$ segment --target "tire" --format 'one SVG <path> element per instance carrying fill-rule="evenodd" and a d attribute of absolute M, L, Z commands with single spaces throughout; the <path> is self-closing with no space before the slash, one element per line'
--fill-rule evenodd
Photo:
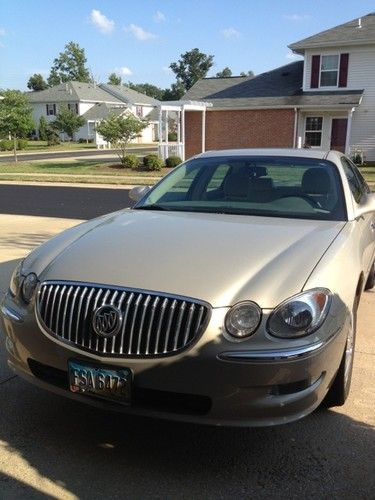
<path fill-rule="evenodd" d="M 359 301 L 359 297 L 357 297 L 351 315 L 351 328 L 348 334 L 346 345 L 340 365 L 334 380 L 325 398 L 322 403 L 322 408 L 327 408 L 344 405 L 345 402 L 349 394 L 350 390 L 352 376 L 354 352 L 356 335 L 357 311 Z"/>
<path fill-rule="evenodd" d="M 364 289 L 365 291 L 368 290 L 372 289 L 375 285 L 375 261 L 372 266 L 371 270 L 366 282 Z"/>

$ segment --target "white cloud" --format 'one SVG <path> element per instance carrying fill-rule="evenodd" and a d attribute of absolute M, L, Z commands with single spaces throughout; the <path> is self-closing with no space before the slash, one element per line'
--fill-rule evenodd
<path fill-rule="evenodd" d="M 239 38 L 240 34 L 240 32 L 233 28 L 228 28 L 221 30 L 221 33 L 225 38 L 230 39 L 235 39 Z"/>
<path fill-rule="evenodd" d="M 291 60 L 299 59 L 302 57 L 297 54 L 292 53 L 294 52 L 289 51 L 286 55 L 286 59 Z"/>
<path fill-rule="evenodd" d="M 283 18 L 290 21 L 294 21 L 297 22 L 306 20 L 310 18 L 312 16 L 304 14 L 303 15 L 299 14 L 286 14 L 282 16 L 284 17 Z"/>
<path fill-rule="evenodd" d="M 110 20 L 103 14 L 98 10 L 93 9 L 90 15 L 90 19 L 93 25 L 97 27 L 101 33 L 106 34 L 110 34 L 114 29 L 115 25 L 114 21 Z"/>
<path fill-rule="evenodd" d="M 6 31 L 5 29 L 0 27 L 0 36 L 4 36 L 6 35 Z"/>
<path fill-rule="evenodd" d="M 129 68 L 124 66 L 116 69 L 115 72 L 123 76 L 129 76 L 133 74 L 133 73 Z"/>
<path fill-rule="evenodd" d="M 158 11 L 154 14 L 153 18 L 155 22 L 160 23 L 161 23 L 166 21 L 166 17 L 162 12 Z"/>
<path fill-rule="evenodd" d="M 150 40 L 156 38 L 156 35 L 146 31 L 141 27 L 133 24 L 128 25 L 130 26 L 124 28 L 125 31 L 131 33 L 137 40 L 144 41 Z"/>

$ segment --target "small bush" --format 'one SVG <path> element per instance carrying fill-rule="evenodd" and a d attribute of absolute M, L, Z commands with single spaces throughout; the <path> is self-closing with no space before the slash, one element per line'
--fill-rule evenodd
<path fill-rule="evenodd" d="M 146 170 L 153 171 L 157 171 L 162 169 L 163 167 L 163 161 L 155 154 L 150 154 L 145 156 L 143 160 L 143 164 Z"/>
<path fill-rule="evenodd" d="M 60 143 L 60 138 L 58 133 L 54 127 L 50 125 L 49 124 L 46 130 L 47 142 L 48 146 L 61 144 Z"/>
<path fill-rule="evenodd" d="M 352 160 L 355 164 L 360 166 L 363 165 L 364 162 L 363 153 L 361 150 L 356 149 L 352 155 Z"/>
<path fill-rule="evenodd" d="M 28 141 L 25 139 L 19 139 L 17 142 L 17 149 L 22 150 L 26 149 L 28 145 Z"/>
<path fill-rule="evenodd" d="M 14 141 L 5 139 L 1 141 L 0 142 L 0 150 L 3 151 L 12 151 L 14 146 L 13 142 Z"/>
<path fill-rule="evenodd" d="M 178 156 L 176 155 L 172 155 L 166 159 L 166 167 L 171 168 L 173 168 L 177 166 L 181 163 L 182 163 L 182 159 Z"/>
<path fill-rule="evenodd" d="M 177 140 L 177 133 L 175 132 L 169 132 L 168 135 L 168 141 L 171 142 L 176 142 Z"/>
<path fill-rule="evenodd" d="M 127 168 L 136 169 L 139 167 L 139 158 L 134 154 L 129 154 L 125 156 L 121 162 L 123 167 Z"/>

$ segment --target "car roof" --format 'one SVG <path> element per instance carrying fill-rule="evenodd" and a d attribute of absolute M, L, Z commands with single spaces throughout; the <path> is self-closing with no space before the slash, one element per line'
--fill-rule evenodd
<path fill-rule="evenodd" d="M 216 150 L 208 151 L 195 156 L 198 157 L 211 157 L 234 156 L 277 156 L 309 158 L 325 159 L 330 151 L 326 150 L 309 149 L 305 148 L 300 149 L 292 148 L 248 148 L 246 149 L 238 149 Z"/>

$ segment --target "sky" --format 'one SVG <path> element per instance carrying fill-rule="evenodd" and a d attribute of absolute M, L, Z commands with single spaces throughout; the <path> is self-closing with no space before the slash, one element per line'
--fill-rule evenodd
<path fill-rule="evenodd" d="M 169 68 L 169 64 L 178 60 L 181 54 L 196 47 L 203 52 L 214 56 L 214 65 L 207 76 L 213 76 L 227 65 L 236 76 L 242 71 L 252 71 L 258 74 L 289 63 L 297 58 L 288 50 L 287 45 L 321 31 L 375 11 L 375 0 L 95 0 L 22 0 L 0 0 L 0 88 L 11 88 L 26 90 L 27 81 L 32 74 L 41 73 L 46 79 L 54 59 L 69 41 L 75 41 L 86 50 L 87 64 L 96 81 L 104 83 L 111 72 L 117 72 L 125 82 L 150 83 L 165 88 L 175 81 L 174 75 Z"/>

